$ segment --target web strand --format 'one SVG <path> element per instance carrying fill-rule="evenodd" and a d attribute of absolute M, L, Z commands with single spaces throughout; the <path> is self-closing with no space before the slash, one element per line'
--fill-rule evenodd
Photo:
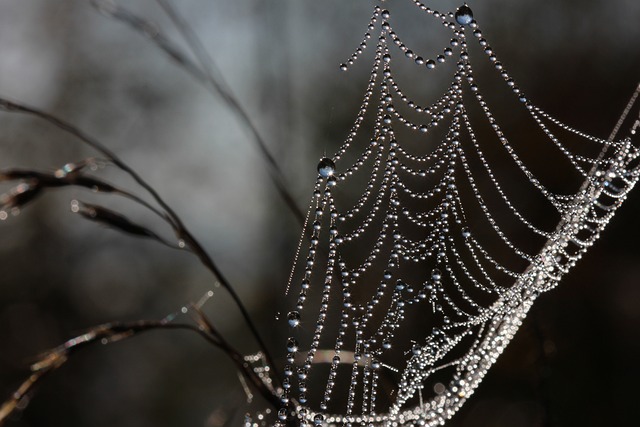
<path fill-rule="evenodd" d="M 287 342 L 287 364 L 278 425 L 284 426 L 292 420 L 301 425 L 441 425 L 461 407 L 515 334 L 537 296 L 555 287 L 599 236 L 639 177 L 634 163 L 640 152 L 630 139 L 615 141 L 593 137 L 566 125 L 535 106 L 514 81 L 483 36 L 470 8 L 464 4 L 454 13 L 440 13 L 415 0 L 414 5 L 450 33 L 450 42 L 433 57 L 423 56 L 405 42 L 393 28 L 391 13 L 376 5 L 361 45 L 340 68 L 347 72 L 372 40 L 377 40 L 367 89 L 350 134 L 332 158 L 321 159 L 309 220 L 312 234 L 306 260 L 293 265 L 304 277 L 299 285 L 290 282 L 291 293 L 297 292 L 297 303 L 288 315 L 291 334 Z M 515 97 L 511 99 L 540 133 L 538 142 L 579 178 L 570 189 L 558 191 L 536 172 L 517 135 L 500 125 L 476 81 L 468 41 L 473 36 L 500 79 Z M 393 73 L 395 61 L 410 60 L 426 83 L 434 69 L 451 69 L 451 81 L 434 103 L 422 106 L 401 89 Z M 553 227 L 541 225 L 524 213 L 522 193 L 545 199 L 547 212 L 559 220 Z M 440 382 L 445 375 L 444 391 L 431 392 L 435 375 Z M 601 153 L 597 157 L 575 152 L 573 145 Z M 316 252 L 326 247 L 327 259 L 316 263 Z M 358 179 L 366 181 L 363 191 L 351 193 Z M 316 355 L 330 353 L 329 362 Z M 309 337 L 298 326 L 305 322 Z"/>

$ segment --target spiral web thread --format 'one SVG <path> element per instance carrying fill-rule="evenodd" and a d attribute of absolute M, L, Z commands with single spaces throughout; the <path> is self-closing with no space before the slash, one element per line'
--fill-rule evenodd
<path fill-rule="evenodd" d="M 322 159 L 303 238 L 311 236 L 306 259 L 293 264 L 301 282 L 291 282 L 288 291 L 298 300 L 287 317 L 292 336 L 287 341 L 287 364 L 277 425 L 441 425 L 460 408 L 513 337 L 538 295 L 555 287 L 599 236 L 639 177 L 635 162 L 639 152 L 630 140 L 612 141 L 589 136 L 558 121 L 534 105 L 519 89 L 484 38 L 470 8 L 462 6 L 454 13 L 440 13 L 415 0 L 416 7 L 451 31 L 451 42 L 435 58 L 423 58 L 407 47 L 393 29 L 390 12 L 376 5 L 364 40 L 342 69 L 347 71 L 372 40 L 376 42 L 374 63 L 363 102 L 348 138 L 332 158 Z M 556 193 L 529 169 L 489 108 L 476 83 L 466 39 L 475 39 L 522 108 L 541 132 L 540 144 L 549 143 L 580 178 L 570 194 Z M 517 171 L 525 177 L 529 190 L 545 198 L 559 222 L 548 232 L 525 217 L 492 166 L 469 116 L 472 103 Z M 440 99 L 428 107 L 420 107 L 402 92 L 392 73 L 392 57 L 399 52 L 426 72 L 455 60 L 452 82 Z M 532 254 L 509 237 L 508 228 L 499 224 L 504 211 L 542 242 Z M 350 204 L 340 202 L 336 194 L 356 176 L 369 173 L 364 191 Z M 490 233 L 522 264 L 516 269 L 481 238 Z M 352 153 L 369 114 L 372 118 L 372 131 L 360 155 Z M 561 134 L 593 148 L 591 156 L 572 152 L 560 138 Z M 502 215 L 494 215 L 485 200 L 488 185 L 502 205 Z M 348 247 L 356 241 L 369 247 L 367 256 L 354 257 Z M 483 218 L 483 230 L 476 230 L 470 212 Z M 399 135 L 402 127 L 415 137 L 405 143 Z M 421 147 L 429 147 L 427 154 L 414 154 L 416 140 Z M 439 389 L 431 393 L 427 385 L 437 376 Z M 399 356 L 406 365 L 394 367 L 388 362 Z M 422 119 L 414 120 L 398 112 L 403 109 Z M 380 403 L 382 394 L 391 396 L 385 408 Z M 415 315 L 419 317 L 417 329 L 408 319 Z M 391 378 L 391 390 L 383 384 Z M 324 365 L 322 376 L 314 373 Z"/>

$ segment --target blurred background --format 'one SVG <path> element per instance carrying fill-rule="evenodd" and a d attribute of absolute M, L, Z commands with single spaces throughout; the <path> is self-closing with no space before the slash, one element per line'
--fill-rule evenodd
<path fill-rule="evenodd" d="M 242 297 L 272 349 L 280 351 L 286 332 L 280 313 L 289 309 L 282 299 L 300 229 L 268 178 L 268 169 L 246 129 L 218 97 L 214 97 L 143 36 L 97 11 L 88 0 L 5 0 L 0 3 L 0 96 L 30 104 L 70 121 L 108 146 L 157 188 L 210 253 Z M 35 356 L 94 325 L 114 320 L 159 319 L 212 290 L 216 293 L 204 310 L 224 334 L 246 353 L 258 350 L 226 295 L 193 257 L 142 239 L 135 239 L 81 219 L 69 211 L 70 200 L 99 201 L 168 235 L 149 215 L 124 202 L 78 190 L 60 190 L 49 193 L 0 224 L 0 400 L 6 399 L 21 382 Z M 592 426 L 633 424 L 640 377 L 640 235 L 640 194 L 632 194 L 601 238 L 558 288 L 539 299 L 517 336 L 474 395 L 449 426 Z M 360 42 L 375 2 L 367 0 L 230 0 L 213 2 L 189 0 L 173 3 L 196 32 L 276 158 L 300 207 L 305 208 L 315 179 L 317 159 L 333 153 L 345 137 L 359 107 L 368 74 L 370 54 L 345 73 L 338 69 Z M 532 101 L 565 123 L 606 139 L 640 79 L 640 3 L 636 0 L 491 0 L 468 2 L 485 35 L 514 78 Z M 12 417 L 9 426 L 77 425 L 82 426 L 215 426 L 245 399 L 233 367 L 218 350 L 185 332 L 151 332 L 125 342 L 84 351 L 46 380 L 25 411 Z M 0 168 L 20 167 L 50 170 L 95 154 L 66 133 L 32 117 L 1 112 L 0 117 Z M 384 5 L 398 15 L 396 27 L 430 53 L 439 29 L 408 1 L 393 0 Z M 176 28 L 153 0 L 121 2 L 184 48 Z M 425 3 L 443 12 L 457 9 L 459 2 L 439 0 Z M 113 181 L 136 188 L 108 167 L 103 173 Z M 426 91 L 423 81 L 414 81 L 415 89 Z"/>

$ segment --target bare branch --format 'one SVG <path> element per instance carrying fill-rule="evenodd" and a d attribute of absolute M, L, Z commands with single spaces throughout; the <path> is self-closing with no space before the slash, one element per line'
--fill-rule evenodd
<path fill-rule="evenodd" d="M 305 216 L 288 189 L 284 175 L 276 160 L 270 152 L 266 142 L 263 138 L 247 113 L 240 104 L 232 90 L 227 84 L 212 58 L 206 51 L 195 33 L 186 22 L 168 2 L 161 0 L 157 1 L 180 31 L 197 60 L 198 65 L 179 50 L 159 29 L 156 25 L 134 14 L 111 0 L 91 0 L 95 7 L 104 14 L 117 20 L 127 25 L 138 33 L 148 38 L 161 50 L 215 95 L 220 96 L 230 110 L 249 131 L 259 151 L 269 167 L 270 175 L 280 196 L 291 211 L 300 225 L 304 224 Z"/>
<path fill-rule="evenodd" d="M 131 338 L 152 330 L 184 330 L 194 332 L 211 344 L 221 349 L 236 366 L 240 374 L 276 409 L 279 405 L 279 401 L 273 390 L 269 387 L 264 382 L 244 359 L 242 355 L 225 341 L 215 330 L 209 321 L 198 308 L 193 307 L 199 320 L 197 325 L 185 323 L 171 323 L 166 320 L 143 320 L 132 322 L 117 322 L 100 325 L 90 329 L 83 334 L 70 339 L 61 345 L 46 352 L 30 367 L 31 374 L 0 407 L 0 426 L 13 413 L 21 408 L 21 402 L 31 394 L 44 377 L 55 371 L 69 361 L 70 357 L 82 349 L 98 344 L 109 344 Z"/>
<path fill-rule="evenodd" d="M 270 365 L 275 366 L 268 350 L 255 325 L 251 319 L 247 310 L 233 287 L 217 265 L 171 207 L 165 202 L 153 187 L 149 184 L 134 170 L 101 143 L 70 123 L 42 110 L 0 97 L 0 109 L 9 112 L 25 113 L 42 119 L 69 133 L 99 152 L 109 161 L 133 178 L 158 204 L 162 208 L 173 225 L 179 238 L 184 242 L 185 246 L 190 248 L 201 262 L 214 276 L 223 288 L 229 293 L 240 312 L 261 350 L 265 355 Z"/>

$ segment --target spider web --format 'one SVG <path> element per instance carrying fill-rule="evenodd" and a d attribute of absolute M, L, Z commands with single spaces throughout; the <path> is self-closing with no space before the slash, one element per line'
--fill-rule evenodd
<path fill-rule="evenodd" d="M 432 57 L 420 56 L 394 31 L 390 12 L 376 6 L 362 43 L 341 69 L 347 71 L 373 41 L 376 51 L 365 95 L 349 135 L 332 158 L 322 158 L 300 247 L 308 243 L 307 251 L 299 250 L 287 292 L 298 299 L 287 317 L 291 332 L 287 345 L 287 362 L 278 425 L 304 424 L 329 425 L 440 425 L 452 416 L 469 397 L 517 331 L 536 297 L 554 287 L 597 239 L 639 177 L 635 162 L 639 152 L 629 139 L 617 141 L 595 138 L 564 124 L 534 105 L 515 83 L 482 34 L 470 8 L 464 4 L 454 13 L 440 13 L 415 0 L 415 6 L 450 32 L 450 43 Z M 530 126 L 510 133 L 500 125 L 478 85 L 469 51 L 476 42 Z M 403 92 L 394 72 L 396 59 L 414 64 L 424 76 L 439 69 L 451 70 L 448 86 L 436 101 L 422 107 Z M 563 187 L 557 190 L 548 160 L 561 164 Z M 544 206 L 536 221 L 528 216 L 527 196 Z M 537 132 L 535 148 L 519 143 L 521 132 Z M 529 166 L 532 151 L 542 153 L 543 161 Z M 355 196 L 349 190 L 362 188 Z"/>

